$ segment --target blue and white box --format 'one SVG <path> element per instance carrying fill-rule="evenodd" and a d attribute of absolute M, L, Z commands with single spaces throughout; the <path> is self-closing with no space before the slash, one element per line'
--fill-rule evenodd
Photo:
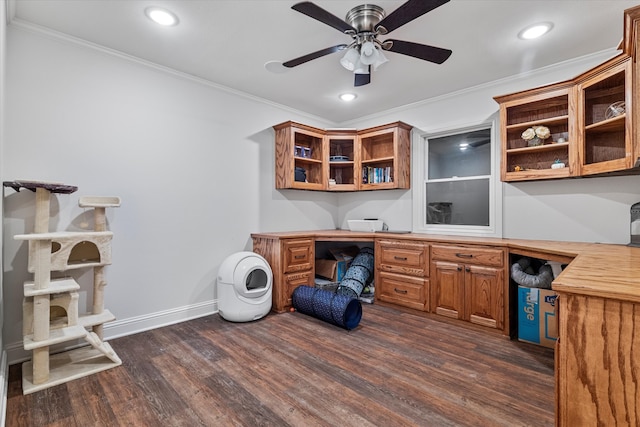
<path fill-rule="evenodd" d="M 551 348 L 553 348 L 558 337 L 556 310 L 556 303 L 557 295 L 554 291 L 546 289 L 531 288 L 520 286 L 518 288 L 518 340 L 531 343 Z"/>

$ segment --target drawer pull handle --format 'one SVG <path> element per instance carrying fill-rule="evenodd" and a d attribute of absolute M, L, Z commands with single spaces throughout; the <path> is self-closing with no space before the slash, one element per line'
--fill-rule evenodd
<path fill-rule="evenodd" d="M 473 254 L 456 253 L 456 257 L 463 258 L 473 258 Z"/>
<path fill-rule="evenodd" d="M 394 256 L 394 259 L 397 260 L 403 261 L 407 261 L 407 257 Z"/>
<path fill-rule="evenodd" d="M 394 290 L 396 293 L 403 294 L 407 294 L 408 291 L 407 290 L 397 289 L 399 288 L 394 288 Z"/>
<path fill-rule="evenodd" d="M 303 259 L 307 257 L 304 255 L 297 255 L 293 257 L 296 259 Z"/>

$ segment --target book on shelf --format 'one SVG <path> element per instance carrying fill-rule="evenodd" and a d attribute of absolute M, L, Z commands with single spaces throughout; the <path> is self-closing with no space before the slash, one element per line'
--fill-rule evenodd
<path fill-rule="evenodd" d="M 362 171 L 363 183 L 367 184 L 388 183 L 393 182 L 392 169 L 390 166 L 384 167 L 375 167 L 365 166 Z"/>

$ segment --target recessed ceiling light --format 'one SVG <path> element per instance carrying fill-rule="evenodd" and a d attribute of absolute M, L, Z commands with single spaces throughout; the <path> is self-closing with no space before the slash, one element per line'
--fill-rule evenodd
<path fill-rule="evenodd" d="M 346 93 L 339 95 L 339 97 L 342 101 L 348 102 L 352 101 L 357 98 L 357 95 L 352 93 Z"/>
<path fill-rule="evenodd" d="M 160 25 L 167 26 L 173 26 L 178 24 L 178 17 L 173 13 L 165 9 L 160 8 L 156 7 L 150 7 L 145 9 L 145 13 L 149 19 Z"/>
<path fill-rule="evenodd" d="M 522 30 L 518 35 L 519 38 L 524 39 L 534 39 L 540 37 L 549 32 L 553 28 L 553 24 L 549 22 L 544 22 L 529 26 Z"/>
<path fill-rule="evenodd" d="M 270 61 L 264 64 L 265 68 L 265 69 L 273 73 L 274 73 L 278 74 L 287 72 L 290 68 L 285 67 L 281 61 L 277 61 L 273 60 L 275 61 Z"/>

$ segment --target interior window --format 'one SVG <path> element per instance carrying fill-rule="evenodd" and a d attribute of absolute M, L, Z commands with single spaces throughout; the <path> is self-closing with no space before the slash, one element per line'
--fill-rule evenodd
<path fill-rule="evenodd" d="M 419 170 L 419 185 L 414 187 L 414 231 L 431 232 L 446 234 L 470 234 L 493 235 L 500 234 L 496 229 L 496 188 L 498 163 L 495 149 L 493 125 L 489 123 L 472 127 L 425 135 L 418 143 L 422 145 L 420 154 L 422 165 L 414 170 Z M 416 193 L 415 187 L 420 188 L 420 193 Z"/>

